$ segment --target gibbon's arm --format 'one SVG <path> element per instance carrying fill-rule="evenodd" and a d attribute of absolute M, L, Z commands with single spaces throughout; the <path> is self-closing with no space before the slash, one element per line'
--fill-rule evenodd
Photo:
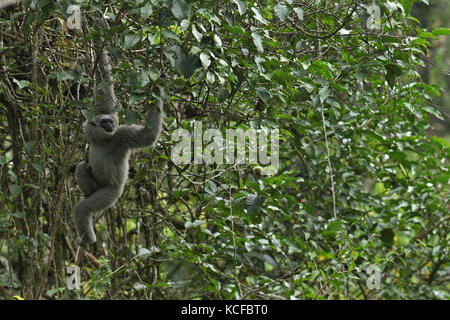
<path fill-rule="evenodd" d="M 105 48 L 98 55 L 98 60 L 96 69 L 96 73 L 97 83 L 96 90 L 95 103 L 100 113 L 107 114 L 113 114 L 113 110 L 117 103 L 117 99 L 114 91 L 111 67 L 110 60 Z"/>
<path fill-rule="evenodd" d="M 119 127 L 115 136 L 119 144 L 128 148 L 129 149 L 134 149 L 148 147 L 152 146 L 155 143 L 159 136 L 161 129 L 162 118 L 161 114 L 162 108 L 162 100 L 159 100 L 153 108 L 148 112 L 147 119 L 151 127 L 138 125 L 124 126 Z"/>
<path fill-rule="evenodd" d="M 117 103 L 117 99 L 114 91 L 112 75 L 111 62 L 107 51 L 104 47 L 104 43 L 103 38 L 94 39 L 94 46 L 97 59 L 96 63 L 95 74 L 96 80 L 95 103 L 101 114 L 113 114 L 113 110 Z M 99 28 L 103 28 L 107 27 L 106 23 L 101 19 L 96 19 L 94 22 L 94 27 Z"/>

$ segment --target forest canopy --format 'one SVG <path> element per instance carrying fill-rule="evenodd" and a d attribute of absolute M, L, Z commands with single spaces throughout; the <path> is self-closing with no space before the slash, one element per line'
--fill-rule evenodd
<path fill-rule="evenodd" d="M 448 112 L 437 103 L 446 92 L 423 75 L 433 43 L 450 35 L 449 27 L 426 29 L 412 12 L 414 6 L 428 1 L 345 0 L 335 1 L 314 0 L 246 1 L 128 0 L 114 1 L 31 0 L 0 2 L 0 46 L 0 296 L 5 299 L 309 299 L 450 299 L 449 140 L 430 133 L 430 118 L 448 122 Z M 144 115 L 159 97 L 164 100 L 163 130 L 156 146 L 133 153 L 125 192 L 114 207 L 95 216 L 97 243 L 85 249 L 79 247 L 71 211 L 82 195 L 74 180 L 75 165 L 87 157 L 88 144 L 82 130 L 83 122 L 92 118 L 94 107 L 94 42 L 102 42 L 111 58 L 113 80 L 120 106 L 119 117 L 123 124 L 144 123 Z M 230 131 L 243 133 L 244 161 L 225 161 L 224 141 Z M 174 153 L 183 133 L 189 134 L 187 142 L 189 161 L 176 161 Z M 79 267 L 80 287 L 68 287 L 68 268 Z M 275 169 L 269 172 L 260 160 L 265 151 Z M 108 22 L 104 28 L 92 28 L 96 17 Z M 204 162 L 208 150 L 215 161 L 222 154 L 224 161 Z M 267 149 L 260 145 L 263 134 L 267 133 Z M 252 146 L 257 158 L 252 161 Z"/>

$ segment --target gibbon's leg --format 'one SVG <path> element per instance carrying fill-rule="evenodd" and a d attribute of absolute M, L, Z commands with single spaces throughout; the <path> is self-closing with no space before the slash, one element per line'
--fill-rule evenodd
<path fill-rule="evenodd" d="M 92 173 L 92 169 L 90 165 L 83 161 L 78 164 L 75 171 L 75 179 L 84 196 L 87 197 L 91 195 L 99 189 L 99 187 Z"/>
<path fill-rule="evenodd" d="M 95 213 L 112 207 L 120 196 L 121 193 L 119 189 L 111 187 L 105 187 L 99 189 L 87 198 L 77 203 L 74 208 L 74 219 L 80 240 L 81 245 L 91 244 L 95 242 L 96 238 L 93 226 L 93 219 Z"/>

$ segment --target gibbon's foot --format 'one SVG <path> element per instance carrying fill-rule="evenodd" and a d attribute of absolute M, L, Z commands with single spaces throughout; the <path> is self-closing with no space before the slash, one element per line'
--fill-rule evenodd
<path fill-rule="evenodd" d="M 96 242 L 96 237 L 93 226 L 93 220 L 92 216 L 86 217 L 82 217 L 75 209 L 74 216 L 75 224 L 78 231 L 79 239 L 79 244 L 84 247 L 90 244 L 92 244 Z"/>
<path fill-rule="evenodd" d="M 79 237 L 79 245 L 83 247 L 87 247 L 87 246 L 96 242 L 96 238 L 95 234 L 91 235 L 89 233 L 85 233 Z"/>
<path fill-rule="evenodd" d="M 86 236 L 86 234 L 83 234 L 79 239 L 79 245 L 83 247 L 87 247 L 85 246 L 92 244 L 96 242 L 96 237 L 94 233 L 93 237 L 91 234 L 91 237 Z"/>

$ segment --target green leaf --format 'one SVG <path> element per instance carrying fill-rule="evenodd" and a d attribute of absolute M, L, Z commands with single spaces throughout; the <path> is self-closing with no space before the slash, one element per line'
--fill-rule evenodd
<path fill-rule="evenodd" d="M 159 71 L 156 69 L 152 67 L 149 67 L 147 70 L 151 80 L 154 82 L 159 79 L 161 75 Z"/>
<path fill-rule="evenodd" d="M 19 11 L 21 12 L 16 12 L 11 15 L 10 20 L 11 21 L 13 21 L 25 14 L 25 12 Z"/>
<path fill-rule="evenodd" d="M 214 40 L 216 44 L 217 47 L 222 48 L 222 44 L 223 46 L 221 38 L 216 34 L 214 36 Z"/>
<path fill-rule="evenodd" d="M 28 141 L 27 141 L 25 145 L 27 151 L 30 152 L 31 152 L 34 147 L 36 144 L 36 142 L 32 140 Z"/>
<path fill-rule="evenodd" d="M 427 38 L 436 39 L 436 37 L 433 33 L 427 32 L 420 32 L 419 35 L 420 38 Z"/>
<path fill-rule="evenodd" d="M 124 40 L 124 49 L 130 49 L 136 45 L 140 40 L 141 37 L 140 34 L 134 33 L 129 34 L 125 35 Z"/>
<path fill-rule="evenodd" d="M 92 120 L 94 116 L 94 112 L 92 110 L 84 109 L 82 110 L 81 111 L 81 112 L 85 118 L 86 120 L 91 121 L 92 121 Z"/>
<path fill-rule="evenodd" d="M 20 219 L 22 219 L 24 216 L 23 212 L 18 211 L 18 212 L 13 213 L 9 214 L 13 217 Z"/>
<path fill-rule="evenodd" d="M 430 84 L 425 84 L 424 82 L 424 88 L 428 94 L 436 96 L 440 97 L 439 96 L 441 95 L 440 88 L 439 86 Z"/>
<path fill-rule="evenodd" d="M 324 103 L 327 98 L 331 95 L 330 89 L 327 85 L 319 90 L 319 95 L 321 103 Z"/>
<path fill-rule="evenodd" d="M 40 173 L 42 173 L 44 170 L 41 164 L 36 162 L 33 162 L 32 165 L 34 169 Z"/>
<path fill-rule="evenodd" d="M 153 14 L 153 7 L 151 3 L 152 2 L 147 2 L 144 6 L 140 8 L 140 14 L 142 19 L 145 20 L 150 16 Z"/>
<path fill-rule="evenodd" d="M 263 53 L 264 51 L 263 45 L 263 41 L 262 37 L 258 34 L 254 32 L 253 31 L 251 35 L 253 40 L 253 41 L 259 53 Z"/>
<path fill-rule="evenodd" d="M 313 270 L 311 274 L 310 279 L 311 281 L 315 281 L 314 280 L 320 273 L 320 271 L 318 270 Z M 310 256 L 312 260 L 315 256 L 310 255 Z"/>
<path fill-rule="evenodd" d="M 426 105 L 425 104 L 422 108 L 424 111 L 429 113 L 433 115 L 439 119 L 444 121 L 443 115 L 442 114 L 439 110 L 433 107 Z"/>
<path fill-rule="evenodd" d="M 150 33 L 148 34 L 147 35 L 147 39 L 149 40 L 150 44 L 155 45 L 160 43 L 160 34 L 158 33 L 153 33 L 155 34 Z"/>
<path fill-rule="evenodd" d="M 255 89 L 255 90 L 258 95 L 263 101 L 265 104 L 269 103 L 271 97 L 270 92 L 265 88 L 263 87 L 259 87 Z"/>
<path fill-rule="evenodd" d="M 27 87 L 31 85 L 31 82 L 30 82 L 26 80 L 20 80 L 20 81 L 14 78 L 13 77 L 13 82 L 17 84 L 20 90 L 21 89 Z"/>
<path fill-rule="evenodd" d="M 413 4 L 416 0 L 399 0 L 400 3 L 403 7 L 406 14 L 410 14 L 411 6 L 412 8 Z"/>
<path fill-rule="evenodd" d="M 436 36 L 443 35 L 450 35 L 450 28 L 437 28 L 432 31 L 432 34 Z"/>
<path fill-rule="evenodd" d="M 285 21 L 287 16 L 288 16 L 290 12 L 290 8 L 282 4 L 276 4 L 274 8 L 275 13 L 277 16 L 281 21 Z"/>
<path fill-rule="evenodd" d="M 21 189 L 20 185 L 14 184 L 13 184 L 9 186 L 11 197 L 14 199 L 15 198 L 20 194 L 21 190 Z"/>
<path fill-rule="evenodd" d="M 51 78 L 55 78 L 61 81 L 69 80 L 76 81 L 80 79 L 81 75 L 79 71 L 77 70 L 61 70 L 63 71 L 59 71 L 49 74 L 48 77 Z"/>
<path fill-rule="evenodd" d="M 180 20 L 187 19 L 190 17 L 190 8 L 184 0 L 175 0 L 172 2 L 171 11 L 173 15 L 174 15 L 176 19 Z"/>
<path fill-rule="evenodd" d="M 207 69 L 211 63 L 210 56 L 207 54 L 202 52 L 200 55 L 200 59 L 205 69 Z"/>
<path fill-rule="evenodd" d="M 180 24 L 179 29 L 181 34 L 185 33 L 188 29 L 190 25 L 191 24 L 189 20 L 185 19 L 183 19 Z"/>
<path fill-rule="evenodd" d="M 297 80 L 295 76 L 294 76 L 290 73 L 283 71 L 277 70 L 272 73 L 272 79 L 276 81 L 281 84 L 285 84 L 294 82 Z"/>
<path fill-rule="evenodd" d="M 128 101 L 128 105 L 131 106 L 137 101 L 141 100 L 143 99 L 142 95 L 135 94 L 131 94 Z"/>
<path fill-rule="evenodd" d="M 213 72 L 209 71 L 207 73 L 206 80 L 208 84 L 213 84 L 215 80 L 215 74 Z"/>
<path fill-rule="evenodd" d="M 417 38 L 411 41 L 413 42 L 411 43 L 419 45 L 423 45 L 427 47 L 430 47 L 431 46 L 430 42 L 429 42 L 422 38 Z"/>
<path fill-rule="evenodd" d="M 202 42 L 201 41 L 203 37 L 203 36 L 197 29 L 195 25 L 193 25 L 192 28 L 192 32 L 195 38 L 198 42 Z"/>
<path fill-rule="evenodd" d="M 41 1 L 37 1 L 36 6 L 36 10 L 39 11 L 43 10 L 50 2 L 50 0 L 39 0 Z"/>
<path fill-rule="evenodd" d="M 205 224 L 205 221 L 203 220 L 196 220 L 193 222 L 187 221 L 185 224 L 185 228 L 188 229 L 195 228 Z"/>
<path fill-rule="evenodd" d="M 202 66 L 202 64 L 198 56 L 190 54 L 187 57 L 183 50 L 180 46 L 174 46 L 169 49 L 174 52 L 176 56 L 175 57 L 171 54 L 169 52 L 165 52 L 166 56 L 167 56 L 170 62 L 178 73 L 183 75 L 187 80 L 191 77 L 196 69 Z"/>
<path fill-rule="evenodd" d="M 178 35 L 172 31 L 170 30 L 164 29 L 162 32 L 164 36 L 170 39 L 171 39 L 175 40 L 179 42 L 180 40 Z"/>
<path fill-rule="evenodd" d="M 329 80 L 332 80 L 333 78 L 331 71 L 330 73 L 330 68 L 328 64 L 327 63 L 320 60 L 314 60 L 311 65 L 308 69 L 309 70 L 311 69 L 315 71 Z"/>
<path fill-rule="evenodd" d="M 292 240 L 287 240 L 288 250 L 288 254 L 301 253 L 302 251 L 297 244 L 297 243 Z M 305 250 L 305 248 L 302 249 Z"/>
<path fill-rule="evenodd" d="M 145 69 L 144 69 L 139 72 L 138 71 L 137 78 L 137 87 L 143 88 L 144 87 L 149 83 L 150 83 L 149 71 Z"/>
<path fill-rule="evenodd" d="M 386 64 L 385 67 L 387 71 L 385 78 L 388 83 L 390 87 L 394 87 L 396 78 L 402 74 L 402 69 L 398 66 L 394 64 Z"/>
<path fill-rule="evenodd" d="M 250 9 L 252 10 L 254 14 L 254 18 L 260 22 L 261 23 L 265 25 L 267 24 L 267 22 L 261 13 L 257 8 L 253 7 Z"/>
<path fill-rule="evenodd" d="M 227 88 L 222 87 L 221 89 L 220 87 L 218 94 L 218 98 L 219 102 L 224 102 L 227 98 L 228 100 L 229 94 L 229 92 Z"/>
<path fill-rule="evenodd" d="M 248 7 L 247 2 L 243 0 L 233 0 L 233 2 L 237 5 L 238 9 L 239 15 L 241 15 L 245 13 Z"/>
<path fill-rule="evenodd" d="M 258 195 L 250 194 L 249 196 L 248 194 L 246 201 L 246 205 L 247 213 L 249 214 L 253 214 L 259 211 L 262 206 L 264 199 L 262 196 Z"/>
<path fill-rule="evenodd" d="M 433 177 L 432 181 L 436 183 L 441 183 L 445 185 L 449 185 L 450 183 L 450 174 L 440 174 L 434 177 Z"/>
<path fill-rule="evenodd" d="M 330 234 L 334 234 L 339 231 L 344 230 L 344 222 L 341 220 L 335 220 L 328 223 L 326 228 L 326 232 Z"/>
<path fill-rule="evenodd" d="M 140 248 L 138 252 L 138 253 L 137 257 L 142 258 L 146 258 L 150 256 L 151 256 L 152 252 L 146 248 Z"/>
<path fill-rule="evenodd" d="M 139 115 L 135 112 L 137 111 L 129 110 L 125 110 L 123 113 L 123 115 L 124 121 L 126 125 L 131 125 L 137 122 L 139 118 Z"/>
<path fill-rule="evenodd" d="M 28 13 L 25 18 L 24 20 L 23 27 L 24 32 L 28 35 L 30 34 L 31 30 L 30 26 L 35 20 L 35 15 L 31 13 Z"/>
<path fill-rule="evenodd" d="M 395 233 L 394 232 L 392 228 L 386 228 L 382 230 L 380 234 L 381 235 L 381 239 L 383 243 L 386 247 L 390 248 L 393 246 Z"/>
<path fill-rule="evenodd" d="M 304 14 L 303 10 L 300 8 L 295 8 L 293 9 L 295 13 L 296 13 L 299 20 L 303 20 Z"/>

